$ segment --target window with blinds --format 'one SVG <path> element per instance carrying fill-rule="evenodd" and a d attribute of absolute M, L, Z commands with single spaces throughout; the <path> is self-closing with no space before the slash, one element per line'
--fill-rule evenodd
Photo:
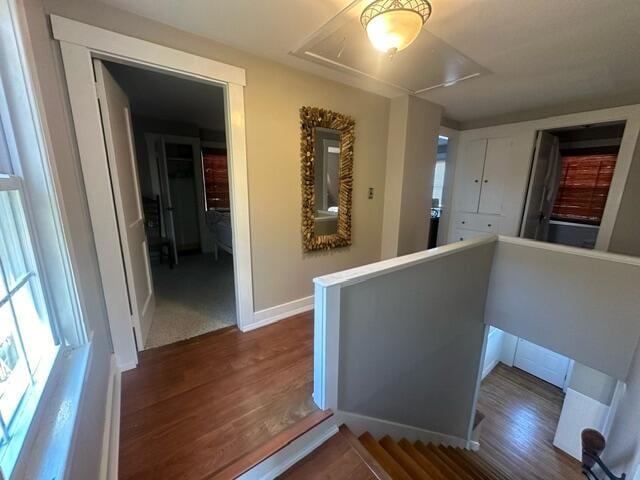
<path fill-rule="evenodd" d="M 617 155 L 613 154 L 603 155 L 570 155 L 562 157 L 562 175 L 551 218 L 557 220 L 599 225 L 601 221 L 615 167 Z"/>
<path fill-rule="evenodd" d="M 216 209 L 230 209 L 230 199 L 228 173 L 227 159 L 227 155 L 217 150 L 205 148 L 203 152 L 204 181 L 205 185 L 206 203 L 207 210 Z"/>

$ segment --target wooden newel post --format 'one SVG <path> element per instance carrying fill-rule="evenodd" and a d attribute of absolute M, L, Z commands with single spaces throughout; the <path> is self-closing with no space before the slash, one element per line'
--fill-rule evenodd
<path fill-rule="evenodd" d="M 600 457 L 605 448 L 606 444 L 604 436 L 596 430 L 592 429 L 586 429 L 581 432 L 582 447 L 583 451 L 582 458 L 582 464 L 590 468 L 594 466 L 596 457 Z"/>

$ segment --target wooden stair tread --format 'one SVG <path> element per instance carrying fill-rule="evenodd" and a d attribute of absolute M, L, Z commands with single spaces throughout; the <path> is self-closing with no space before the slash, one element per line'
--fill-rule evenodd
<path fill-rule="evenodd" d="M 473 463 L 461 450 L 453 447 L 444 447 L 442 446 L 438 448 L 447 455 L 464 469 L 470 476 L 479 480 L 496 480 L 494 476 L 478 465 Z"/>
<path fill-rule="evenodd" d="M 392 480 L 390 476 L 368 450 L 364 446 L 361 442 L 347 426 L 343 424 L 339 429 L 341 434 L 343 434 L 345 438 L 359 455 L 363 461 L 373 472 L 378 480 Z"/>
<path fill-rule="evenodd" d="M 425 472 L 434 480 L 449 480 L 438 467 L 432 463 L 423 455 L 406 439 L 401 439 L 398 443 L 401 448 L 418 463 Z"/>
<path fill-rule="evenodd" d="M 433 451 L 435 455 L 439 456 L 452 470 L 454 470 L 459 477 L 464 480 L 476 480 L 473 475 L 468 472 L 466 468 L 466 465 L 462 465 L 454 460 L 454 459 L 447 455 L 447 453 L 437 446 L 433 444 L 428 444 L 427 448 Z"/>
<path fill-rule="evenodd" d="M 311 429 L 329 418 L 334 414 L 328 410 L 326 411 L 317 411 L 312 413 L 305 418 L 271 438 L 270 440 L 256 449 L 228 465 L 211 477 L 213 479 L 223 479 L 234 478 L 244 473 L 291 443 Z"/>
<path fill-rule="evenodd" d="M 369 432 L 364 432 L 359 438 L 364 446 L 385 470 L 390 475 L 393 480 L 412 480 L 410 476 L 395 460 L 375 439 Z"/>
<path fill-rule="evenodd" d="M 387 435 L 380 440 L 380 444 L 401 466 L 410 476 L 414 480 L 432 480 L 432 477 L 429 476 L 416 461 L 411 458 L 391 437 Z"/>
<path fill-rule="evenodd" d="M 492 474 L 495 479 L 500 480 L 510 480 L 509 475 L 494 465 L 489 462 L 485 459 L 477 452 L 473 452 L 461 451 L 460 453 L 464 456 L 470 461 L 477 466 L 487 472 Z"/>
<path fill-rule="evenodd" d="M 448 463 L 443 461 L 434 451 L 428 449 L 426 445 L 420 441 L 418 441 L 413 444 L 417 451 L 421 453 L 429 462 L 437 466 L 443 474 L 447 480 L 459 480 L 463 478 L 458 475 L 456 470 L 451 468 Z"/>
<path fill-rule="evenodd" d="M 355 438 L 351 432 L 341 427 L 338 433 L 330 438 L 312 452 L 283 473 L 279 478 L 290 480 L 301 480 L 327 478 L 335 480 L 390 480 L 388 476 L 380 476 L 370 468 L 368 464 L 363 461 L 361 455 L 352 443 L 351 437 Z M 384 472 L 379 465 L 380 471 Z M 360 448 L 364 449 L 361 444 Z"/>

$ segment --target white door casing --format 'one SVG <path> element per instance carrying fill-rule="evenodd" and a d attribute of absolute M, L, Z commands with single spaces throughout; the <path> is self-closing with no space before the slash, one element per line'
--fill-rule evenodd
<path fill-rule="evenodd" d="M 128 304 L 124 265 L 112 260 L 120 256 L 118 230 L 109 176 L 92 62 L 94 57 L 149 69 L 188 79 L 207 82 L 222 87 L 224 92 L 233 231 L 234 273 L 238 327 L 243 331 L 251 330 L 255 322 L 254 313 L 249 205 L 245 123 L 244 89 L 246 78 L 244 69 L 206 58 L 51 14 L 53 36 L 60 45 L 86 192 L 115 357 L 118 368 L 123 371 L 137 366 L 137 353 Z"/>
<path fill-rule="evenodd" d="M 517 345 L 514 365 L 519 368 L 560 388 L 563 388 L 571 359 L 521 338 L 519 338 Z"/>
<path fill-rule="evenodd" d="M 94 59 L 94 66 L 101 115 L 117 220 L 119 226 L 121 254 L 125 267 L 132 323 L 135 330 L 138 349 L 142 350 L 152 322 L 155 303 L 148 248 L 145 230 L 145 222 L 139 187 L 139 180 L 133 142 L 129 101 L 126 95 L 101 61 Z"/>
<path fill-rule="evenodd" d="M 523 218 L 520 234 L 521 237 L 545 241 L 547 237 L 549 220 L 557 192 L 558 180 L 558 171 L 561 167 L 561 162 L 559 156 L 559 141 L 557 137 L 541 130 L 538 134 Z"/>

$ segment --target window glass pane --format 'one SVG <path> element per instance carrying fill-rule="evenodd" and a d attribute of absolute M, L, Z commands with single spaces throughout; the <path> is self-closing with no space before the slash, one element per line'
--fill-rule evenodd
<path fill-rule="evenodd" d="M 14 197 L 18 192 L 14 191 L 0 191 L 0 259 L 4 268 L 7 281 L 10 289 L 14 287 L 16 283 L 28 273 L 28 269 L 23 252 L 22 244 L 20 237 L 19 227 L 21 227 L 21 209 L 16 212 L 12 206 Z"/>
<path fill-rule="evenodd" d="M 8 303 L 0 307 L 0 413 L 7 424 L 10 422 L 30 382 L 30 377 L 17 333 L 10 306 Z"/>
<path fill-rule="evenodd" d="M 27 355 L 27 359 L 33 372 L 37 369 L 38 364 L 43 354 L 49 351 L 54 343 L 51 333 L 49 322 L 45 311 L 42 307 L 42 298 L 37 281 L 30 281 L 21 287 L 12 297 L 11 301 L 17 318 L 18 326 L 20 330 Z"/>
<path fill-rule="evenodd" d="M 7 294 L 7 290 L 2 272 L 1 265 L 1 259 L 0 262 L 0 304 L 6 296 Z"/>

